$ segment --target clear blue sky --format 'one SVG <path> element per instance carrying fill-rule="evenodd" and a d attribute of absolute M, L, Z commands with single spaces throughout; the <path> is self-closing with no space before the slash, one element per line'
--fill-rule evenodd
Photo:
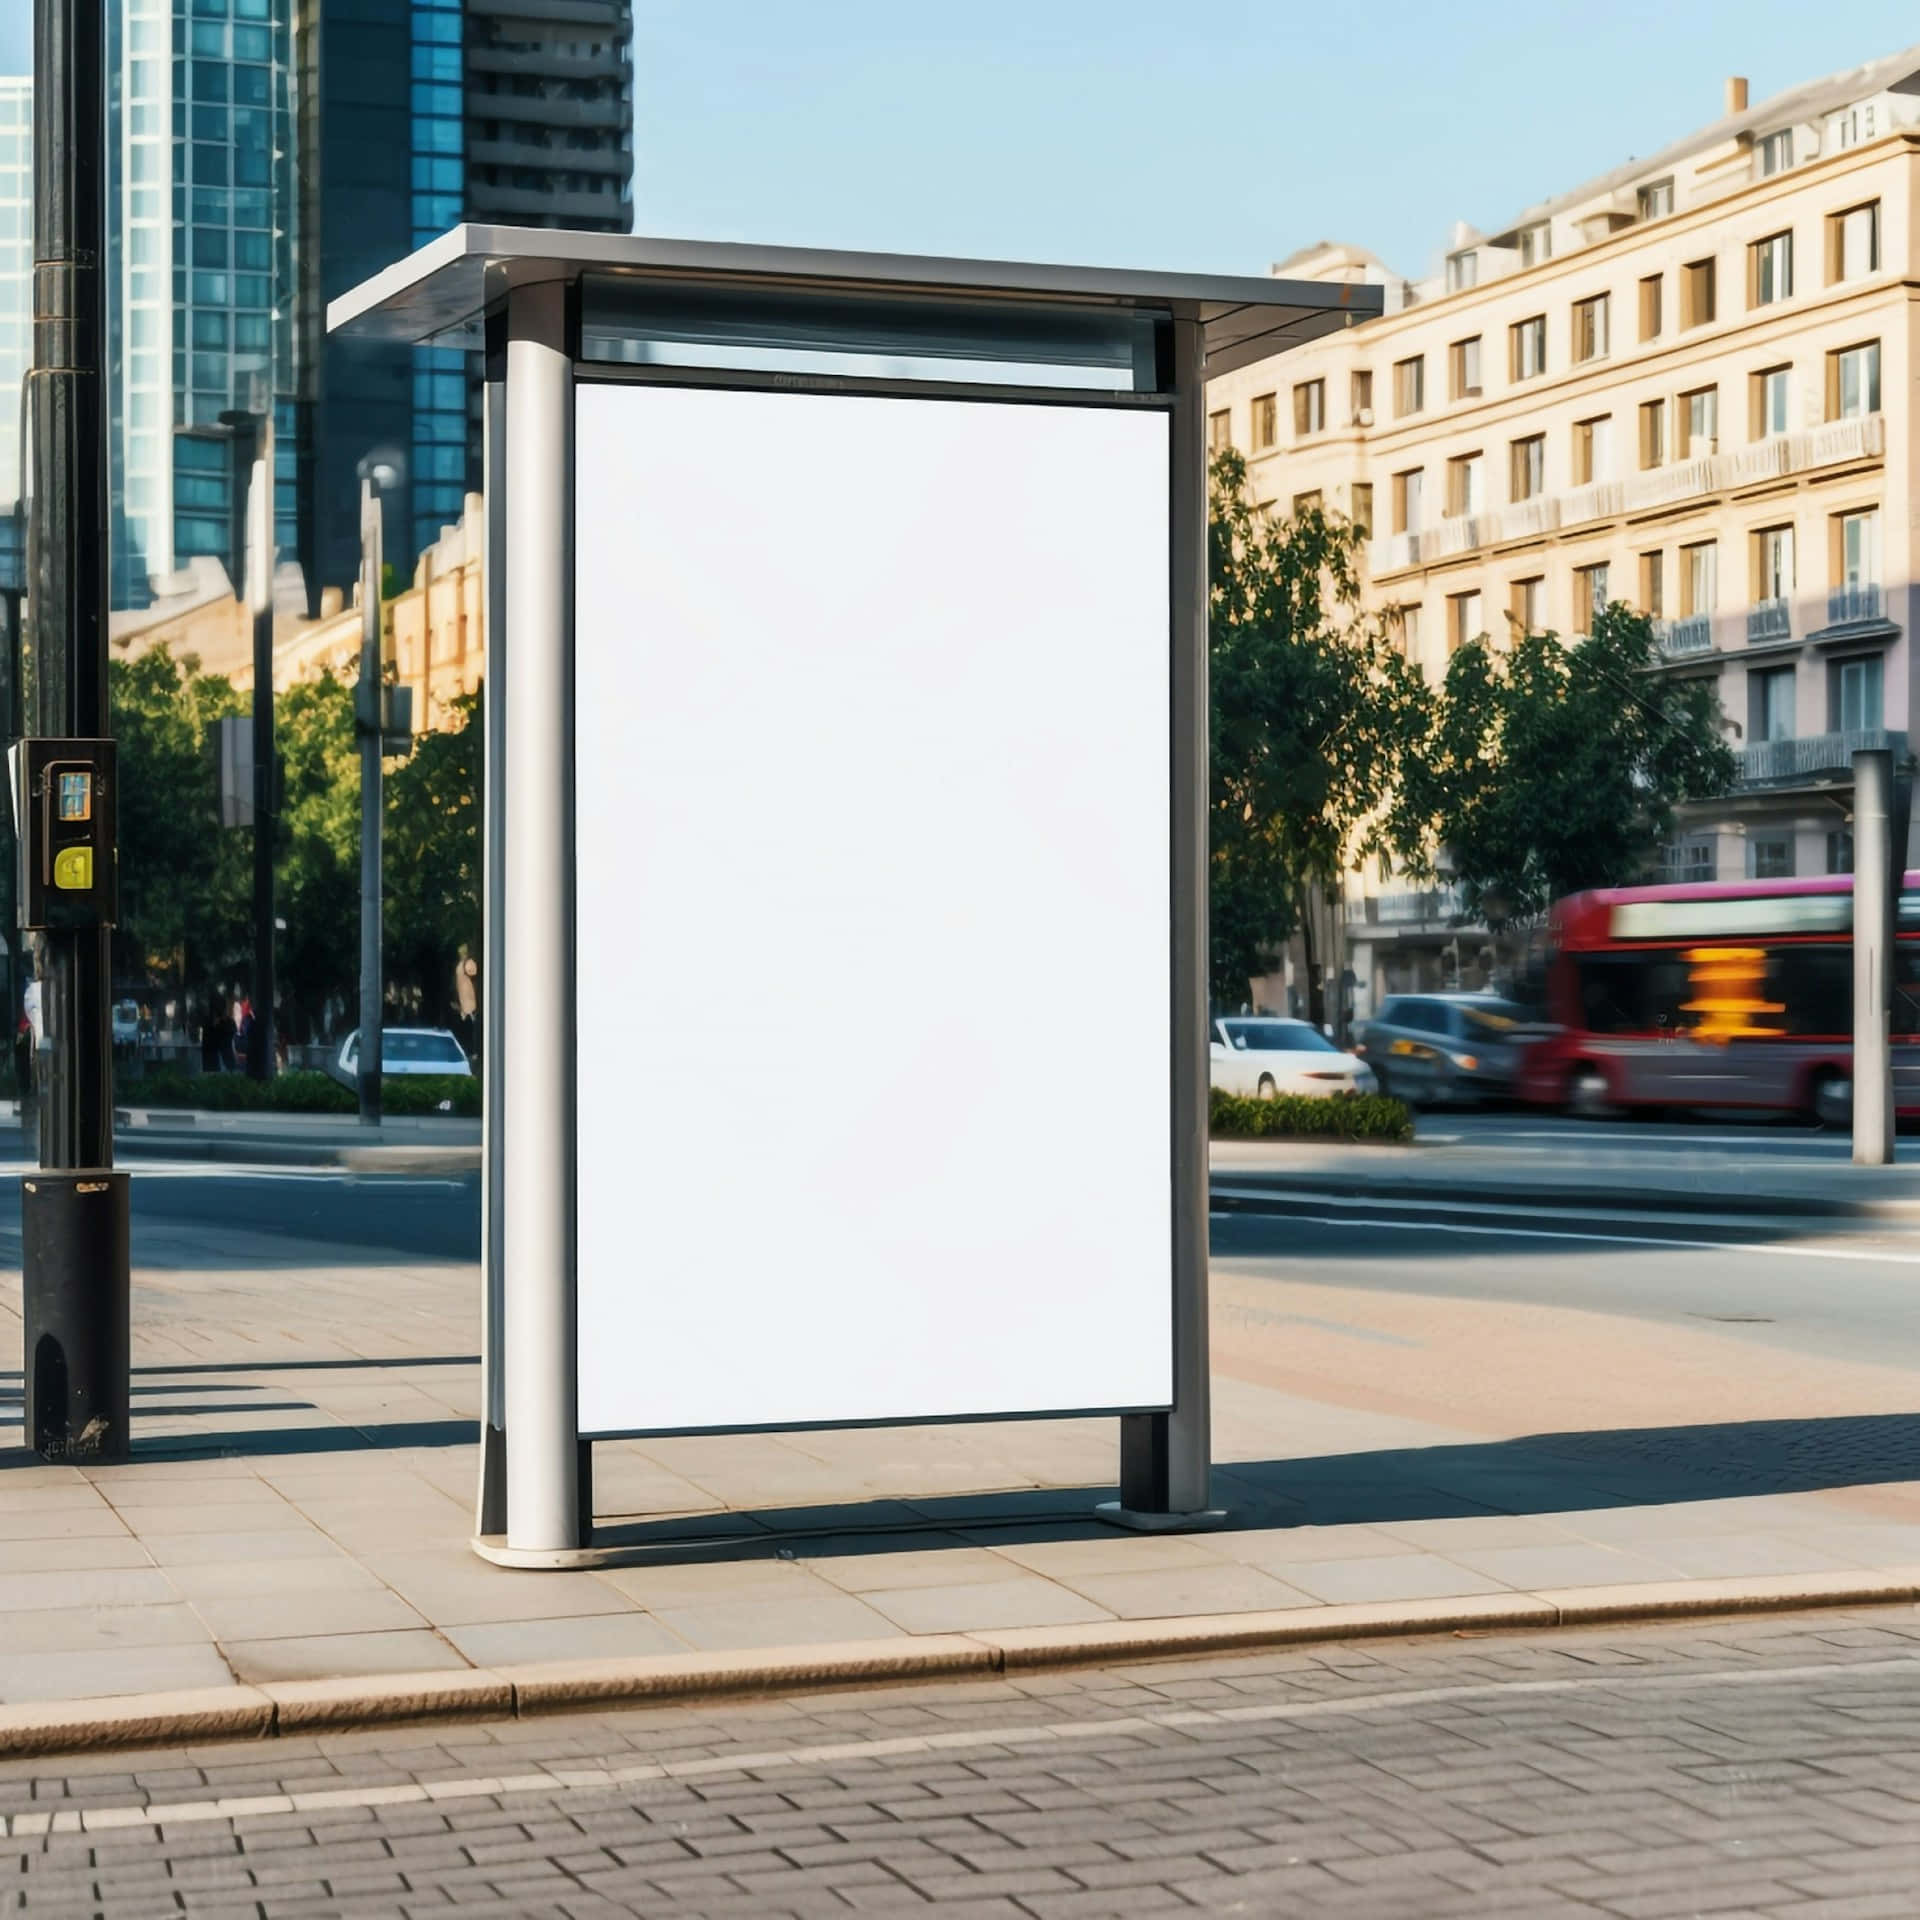
<path fill-rule="evenodd" d="M 1756 98 L 1920 40 L 1920 12 L 1898 0 L 1853 0 L 1830 11 L 1802 0 L 1555 0 L 1435 9 L 1429 1 L 1215 0 L 1205 7 L 1146 0 L 977 0 L 942 8 L 890 0 L 636 0 L 637 225 L 644 231 L 793 243 L 1251 271 L 1318 237 L 1365 242 L 1406 272 L 1423 271 L 1455 217 L 1486 224 L 1715 117 L 1726 74 L 1748 74 Z M 0 0 L 0 71 L 30 64 L 30 0 Z"/>

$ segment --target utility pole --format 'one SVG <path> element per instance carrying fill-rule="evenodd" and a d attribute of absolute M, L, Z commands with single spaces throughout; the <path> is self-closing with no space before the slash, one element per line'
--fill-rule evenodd
<path fill-rule="evenodd" d="M 274 437 L 270 394 L 262 392 L 255 410 L 229 410 L 219 417 L 231 436 L 231 541 L 236 595 L 243 587 L 252 641 L 253 877 L 254 955 L 252 980 L 253 1019 L 245 1064 L 250 1078 L 272 1080 L 276 1058 L 274 1007 L 276 991 L 274 878 L 276 775 L 274 720 L 272 576 L 274 565 Z"/>
<path fill-rule="evenodd" d="M 389 469 L 366 461 L 361 468 L 361 576 L 362 646 L 354 716 L 361 752 L 361 946 L 358 1087 L 361 1122 L 372 1126 L 380 1123 L 384 1009 L 382 887 L 384 670 L 382 624 L 383 531 L 380 491 Z"/>
<path fill-rule="evenodd" d="M 22 1177 L 24 1364 L 27 1438 L 45 1458 L 97 1462 L 126 1459 L 130 1437 L 128 1178 L 112 1171 L 111 923 L 115 910 L 114 774 L 108 702 L 108 420 L 105 387 L 105 14 L 103 0 L 34 0 L 34 366 L 29 378 L 33 474 L 28 585 L 32 624 L 26 721 L 35 737 L 13 749 L 23 850 L 20 924 L 42 933 L 42 1012 L 50 1048 L 38 1171 Z M 37 859 L 58 840 L 58 858 Z"/>

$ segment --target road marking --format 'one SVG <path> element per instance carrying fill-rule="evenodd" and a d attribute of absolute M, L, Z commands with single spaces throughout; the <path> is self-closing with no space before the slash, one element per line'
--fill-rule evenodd
<path fill-rule="evenodd" d="M 1440 1220 L 1401 1220 L 1376 1217 L 1358 1218 L 1275 1210 L 1264 1216 L 1353 1231 L 1426 1232 L 1472 1237 L 1502 1237 L 1762 1255 L 1792 1259 L 1818 1259 L 1876 1264 L 1920 1265 L 1920 1255 L 1812 1245 L 1802 1242 L 1775 1244 L 1757 1241 L 1726 1242 L 1669 1236 L 1638 1235 L 1525 1226 L 1504 1227 Z M 1560 1209 L 1556 1215 L 1530 1209 L 1458 1207 L 1459 1212 L 1495 1213 L 1503 1217 L 1565 1217 L 1579 1209 Z M 1213 1197 L 1260 1200 L 1271 1203 L 1277 1196 L 1271 1191 L 1214 1187 Z M 1258 1217 L 1214 1209 L 1212 1217 L 1227 1219 Z M 1445 1207 L 1452 1203 L 1401 1202 L 1404 1207 Z M 1320 1204 L 1339 1204 L 1314 1196 L 1301 1196 L 1320 1200 Z"/>
<path fill-rule="evenodd" d="M 1201 1732 L 1269 1723 L 1344 1718 L 1474 1700 L 1501 1700 L 1606 1691 L 1692 1690 L 1714 1685 L 1788 1684 L 1859 1676 L 1870 1681 L 1920 1674 L 1920 1655 L 1879 1660 L 1637 1675 L 1610 1672 L 1530 1681 L 1491 1681 L 1399 1690 L 1346 1698 L 1275 1702 L 1216 1709 L 1194 1707 L 1124 1716 L 992 1727 L 601 1767 L 565 1764 L 507 1776 L 461 1775 L 400 1784 L 17 1813 L 0 1817 L 0 1837 L 23 1838 L 143 1826 L 160 1828 L 232 1819 L 291 1816 L 314 1810 L 365 1809 L 531 1794 L 557 1794 L 773 1771 L 791 1767 L 875 1762 L 896 1757 L 990 1748 L 1022 1749 L 1168 1731 Z"/>

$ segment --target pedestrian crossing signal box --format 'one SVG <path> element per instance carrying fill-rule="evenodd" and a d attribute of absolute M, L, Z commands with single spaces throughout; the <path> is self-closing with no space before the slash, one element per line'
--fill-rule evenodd
<path fill-rule="evenodd" d="M 19 741 L 9 754 L 18 856 L 19 927 L 26 930 L 54 930 L 113 925 L 117 917 L 116 772 L 115 744 L 112 740 L 30 738 Z"/>

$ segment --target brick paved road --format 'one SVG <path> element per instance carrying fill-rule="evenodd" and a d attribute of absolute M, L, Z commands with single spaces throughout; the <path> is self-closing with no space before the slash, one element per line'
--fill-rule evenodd
<path fill-rule="evenodd" d="M 845 1915 L 923 1912 L 948 1920 L 1182 1913 L 1388 1916 L 1521 1915 L 1909 1917 L 1920 1905 L 1920 1615 L 1906 1609 L 1676 1628 L 1392 1643 L 805 1700 L 631 1713 L 0 1766 L 0 1913 L 157 1915 Z"/>

